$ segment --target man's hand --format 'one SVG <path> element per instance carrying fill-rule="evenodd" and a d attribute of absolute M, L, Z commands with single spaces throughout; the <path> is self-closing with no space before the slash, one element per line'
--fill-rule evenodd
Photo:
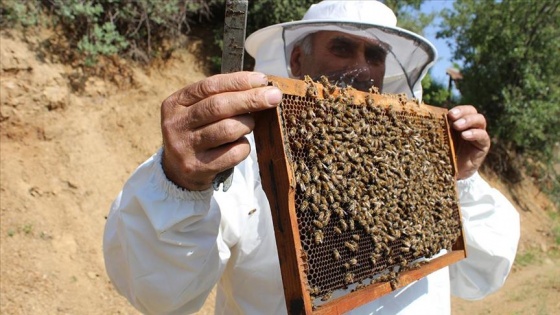
<path fill-rule="evenodd" d="M 264 74 L 252 72 L 236 72 L 236 73 L 216 75 L 187 86 L 171 95 L 161 105 L 161 124 L 164 148 L 163 152 L 162 165 L 167 178 L 179 186 L 192 191 L 208 190 L 217 174 L 236 165 L 245 159 L 250 154 L 250 145 L 244 136 L 252 132 L 255 122 L 250 113 L 275 107 L 281 102 L 282 94 L 278 88 L 267 86 L 267 79 Z"/>
<path fill-rule="evenodd" d="M 489 150 L 491 141 L 489 136 L 485 129 L 486 127 L 486 120 L 484 116 L 478 113 L 476 109 L 470 105 L 462 105 L 455 107 L 449 111 L 448 116 L 453 128 L 459 135 L 454 143 L 458 169 L 458 179 L 466 179 L 476 172 L 483 162 Z"/>

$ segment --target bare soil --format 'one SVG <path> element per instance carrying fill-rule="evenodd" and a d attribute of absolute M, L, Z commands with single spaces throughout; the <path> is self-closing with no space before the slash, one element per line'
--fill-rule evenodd
<path fill-rule="evenodd" d="M 75 78 L 81 78 L 80 70 L 46 58 L 38 48 L 43 41 L 54 35 L 47 33 L 24 37 L 19 32 L 0 33 L 1 68 L 0 73 L 0 238 L 1 242 L 0 273 L 0 314 L 139 314 L 113 288 L 105 272 L 102 250 L 102 237 L 105 219 L 112 201 L 135 168 L 160 147 L 159 106 L 166 97 L 183 86 L 206 77 L 205 71 L 196 55 L 201 41 L 191 40 L 189 47 L 175 52 L 168 61 L 149 67 L 141 67 L 118 61 L 115 73 L 106 79 L 88 78 L 77 87 Z M 522 218 L 522 238 L 519 250 L 520 258 L 503 289 L 481 301 L 469 302 L 453 299 L 453 314 L 553 314 L 560 309 L 560 262 L 558 245 L 553 240 L 551 213 L 558 213 L 558 209 L 528 180 L 514 187 L 508 187 L 490 174 L 482 174 L 495 186 L 502 190 L 510 200 L 515 201 Z M 212 314 L 213 294 L 200 314 Z M 126 73 L 119 73 L 118 69 L 128 69 Z"/>

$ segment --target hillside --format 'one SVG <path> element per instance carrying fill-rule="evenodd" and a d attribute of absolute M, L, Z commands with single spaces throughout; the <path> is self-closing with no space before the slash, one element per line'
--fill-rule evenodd
<path fill-rule="evenodd" d="M 190 48 L 175 52 L 169 60 L 146 69 L 116 61 L 116 69 L 131 69 L 125 74 L 116 71 L 106 80 L 93 78 L 83 81 L 79 70 L 55 61 L 40 48 L 44 40 L 55 35 L 47 33 L 23 39 L 21 34 L 3 32 L 0 36 L 1 69 L 0 148 L 0 232 L 1 246 L 0 269 L 0 314 L 138 314 L 126 301 L 116 293 L 105 273 L 102 251 L 102 237 L 105 219 L 112 201 L 131 172 L 160 147 L 159 106 L 165 97 L 185 85 L 205 77 L 204 69 L 193 53 L 201 43 L 193 39 Z M 558 245 L 554 243 L 550 213 L 558 211 L 542 193 L 527 180 L 515 187 L 508 187 L 490 174 L 483 174 L 495 186 L 504 192 L 510 200 L 515 201 L 522 218 L 522 236 L 519 259 L 504 289 L 481 302 L 453 301 L 454 314 L 552 314 L 560 308 L 560 275 Z M 202 313 L 210 311 L 212 307 L 208 305 Z M 132 79 L 126 80 L 128 73 Z"/>

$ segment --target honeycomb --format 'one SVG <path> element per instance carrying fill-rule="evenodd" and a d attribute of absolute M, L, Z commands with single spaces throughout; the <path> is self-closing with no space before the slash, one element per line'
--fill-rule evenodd
<path fill-rule="evenodd" d="M 350 88 L 342 89 L 332 86 L 325 80 L 320 84 L 307 79 L 305 96 L 285 94 L 279 109 L 285 154 L 293 172 L 295 187 L 295 211 L 297 219 L 297 230 L 303 253 L 305 286 L 315 309 L 333 298 L 382 282 L 388 282 L 396 289 L 400 272 L 417 268 L 426 260 L 446 249 L 450 251 L 461 234 L 460 215 L 456 192 L 454 163 L 445 114 L 419 110 L 421 105 L 398 95 L 374 98 L 375 90 L 361 98 L 354 97 L 360 93 Z"/>

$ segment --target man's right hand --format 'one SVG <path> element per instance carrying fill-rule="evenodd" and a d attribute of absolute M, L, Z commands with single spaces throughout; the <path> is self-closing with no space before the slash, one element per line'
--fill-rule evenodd
<path fill-rule="evenodd" d="M 267 86 L 267 79 L 264 74 L 252 72 L 235 72 L 237 73 L 215 75 L 185 87 L 171 95 L 161 105 L 161 123 L 163 139 L 163 152 L 162 165 L 167 178 L 179 186 L 191 191 L 199 191 L 209 189 L 216 175 L 222 171 L 232 168 L 246 158 L 250 152 L 250 145 L 244 136 L 253 131 L 256 122 L 250 113 L 275 107 L 281 102 L 282 94 L 278 88 Z"/>

